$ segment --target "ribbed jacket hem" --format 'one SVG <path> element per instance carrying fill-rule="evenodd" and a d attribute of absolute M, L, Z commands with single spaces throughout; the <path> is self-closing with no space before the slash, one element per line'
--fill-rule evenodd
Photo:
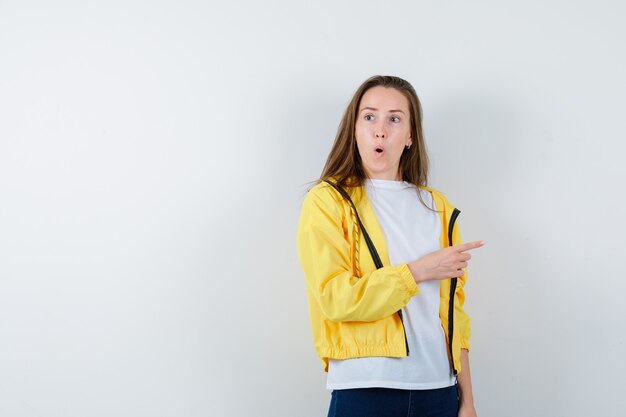
<path fill-rule="evenodd" d="M 406 357 L 406 349 L 404 343 L 398 346 L 378 345 L 339 347 L 332 347 L 318 348 L 317 351 L 320 358 L 324 366 L 324 371 L 328 373 L 328 363 L 329 359 L 347 359 L 372 356 L 401 357 Z"/>

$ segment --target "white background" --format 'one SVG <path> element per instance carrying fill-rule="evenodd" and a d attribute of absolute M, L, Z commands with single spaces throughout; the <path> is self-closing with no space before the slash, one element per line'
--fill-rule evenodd
<path fill-rule="evenodd" d="M 413 83 L 424 106 L 424 127 L 432 165 L 430 186 L 439 189 L 462 211 L 459 223 L 465 240 L 486 240 L 470 262 L 466 307 L 473 320 L 471 361 L 476 404 L 480 417 L 620 415 L 626 406 L 623 385 L 625 340 L 624 222 L 624 100 L 626 96 L 625 7 L 621 1 L 317 1 L 212 2 L 208 1 L 0 1 L 0 417 L 160 416 L 326 416 L 329 399 L 324 374 L 312 344 L 303 274 L 296 256 L 296 225 L 307 183 L 319 177 L 345 106 L 359 84 L 373 74 L 398 75 Z"/>

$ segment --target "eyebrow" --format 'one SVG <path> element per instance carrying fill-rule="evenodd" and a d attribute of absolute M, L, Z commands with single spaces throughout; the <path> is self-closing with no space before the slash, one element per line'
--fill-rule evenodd
<path fill-rule="evenodd" d="M 365 107 L 360 110 L 360 112 L 361 112 L 365 110 L 371 110 L 378 111 L 378 109 L 371 107 Z M 399 112 L 404 114 L 404 111 L 397 109 L 393 109 L 395 110 L 391 110 L 388 112 Z"/>

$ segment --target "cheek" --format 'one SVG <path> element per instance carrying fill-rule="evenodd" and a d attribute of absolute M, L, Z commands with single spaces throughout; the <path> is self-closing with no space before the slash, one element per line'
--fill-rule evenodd
<path fill-rule="evenodd" d="M 361 140 L 357 140 L 356 142 L 357 144 L 357 148 L 359 152 L 359 156 L 362 158 L 365 152 L 365 146 Z"/>
<path fill-rule="evenodd" d="M 355 127 L 355 135 L 357 138 L 361 137 L 361 138 L 365 137 L 366 129 L 362 124 L 357 123 Z"/>
<path fill-rule="evenodd" d="M 363 129 L 357 126 L 355 129 L 355 137 L 357 145 L 358 148 L 361 149 L 367 145 L 367 142 L 366 138 L 367 136 Z"/>

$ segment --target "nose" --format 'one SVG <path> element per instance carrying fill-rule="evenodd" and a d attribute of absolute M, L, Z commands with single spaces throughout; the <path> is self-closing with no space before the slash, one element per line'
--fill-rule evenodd
<path fill-rule="evenodd" d="M 384 125 L 378 125 L 375 130 L 375 137 L 378 139 L 382 139 L 386 138 L 386 133 L 384 129 Z"/>

